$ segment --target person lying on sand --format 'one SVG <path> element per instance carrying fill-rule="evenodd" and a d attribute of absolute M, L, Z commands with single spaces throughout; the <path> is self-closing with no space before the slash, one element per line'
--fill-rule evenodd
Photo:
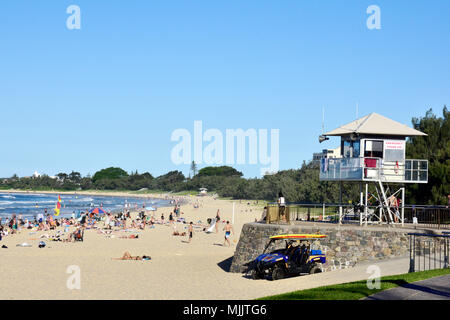
<path fill-rule="evenodd" d="M 138 235 L 133 235 L 135 234 L 128 236 L 120 236 L 121 239 L 137 239 L 138 237 Z"/>
<path fill-rule="evenodd" d="M 110 234 L 114 231 L 110 230 L 98 230 L 97 233 L 106 234 Z"/>
<path fill-rule="evenodd" d="M 142 257 L 140 256 L 131 256 L 131 255 L 127 250 L 121 258 L 110 258 L 113 260 L 149 260 L 152 258 L 149 256 L 143 255 Z"/>

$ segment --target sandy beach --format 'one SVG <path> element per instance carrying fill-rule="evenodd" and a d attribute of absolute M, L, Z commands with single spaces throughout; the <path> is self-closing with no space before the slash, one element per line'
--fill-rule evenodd
<path fill-rule="evenodd" d="M 253 299 L 270 295 L 329 284 L 366 279 L 367 275 L 363 266 L 320 274 L 275 281 L 257 281 L 246 278 L 243 274 L 229 273 L 227 269 L 235 250 L 243 224 L 260 218 L 262 207 L 251 203 L 235 201 L 235 234 L 231 237 L 232 247 L 222 246 L 224 239 L 223 223 L 219 228 L 219 232 L 208 234 L 196 227 L 191 244 L 186 242 L 188 237 L 172 236 L 173 228 L 167 225 L 156 225 L 155 228 L 132 232 L 116 232 L 114 239 L 95 230 L 86 230 L 84 242 L 66 243 L 39 239 L 42 234 L 55 234 L 57 231 L 41 231 L 31 235 L 29 230 L 23 230 L 18 234 L 5 237 L 0 243 L 9 248 L 0 250 L 2 275 L 0 299 L 144 299 L 161 300 L 165 299 L 190 300 L 220 300 Z M 189 222 L 204 221 L 214 217 L 219 208 L 222 220 L 232 220 L 233 201 L 216 199 L 208 197 L 184 197 L 187 203 L 181 207 L 182 216 Z M 383 265 L 384 274 L 395 274 L 407 272 L 408 262 L 404 259 L 396 261 L 376 262 Z M 71 276 L 70 266 L 76 266 L 80 271 L 80 289 L 69 289 L 67 283 Z M 119 261 L 110 259 L 121 257 L 126 250 L 133 255 L 151 255 L 151 261 Z M 167 217 L 172 208 L 159 208 L 154 216 L 158 217 L 163 213 Z M 138 234 L 139 239 L 120 239 L 121 235 Z M 184 224 L 178 222 L 177 227 L 178 232 L 187 231 Z M 15 247 L 22 242 L 28 242 L 33 247 Z M 38 243 L 43 240 L 48 244 L 45 248 L 38 248 Z M 192 204 L 198 200 L 201 206 L 195 209 Z"/>
<path fill-rule="evenodd" d="M 4 238 L 0 243 L 9 247 L 0 251 L 3 275 L 0 299 L 225 299 L 236 298 L 233 282 L 249 282 L 242 275 L 227 273 L 218 264 L 233 255 L 243 224 L 261 216 L 261 207 L 236 202 L 234 231 L 231 248 L 222 246 L 224 239 L 223 223 L 217 233 L 207 234 L 199 227 L 194 229 L 194 236 L 191 243 L 186 243 L 187 237 L 172 236 L 173 228 L 167 225 L 157 225 L 152 229 L 141 230 L 133 232 L 116 232 L 114 239 L 95 230 L 86 230 L 84 242 L 69 243 L 57 242 L 39 238 L 45 234 L 52 235 L 63 228 L 50 231 L 21 230 L 19 234 L 10 235 Z M 197 224 L 199 220 L 206 223 L 207 218 L 214 218 L 219 208 L 222 220 L 232 220 L 232 201 L 216 200 L 212 197 L 184 197 L 186 204 L 181 207 L 182 217 Z M 81 290 L 71 290 L 67 288 L 66 283 L 71 274 L 65 273 L 71 265 L 79 266 L 81 274 Z M 133 255 L 149 255 L 153 258 L 149 261 L 117 261 L 110 259 L 121 257 L 126 250 Z M 163 212 L 167 219 L 172 208 L 160 208 L 154 214 L 158 219 Z M 138 239 L 120 239 L 120 235 L 140 234 Z M 186 231 L 187 224 L 177 223 L 178 232 Z M 28 242 L 33 247 L 17 247 L 16 244 Z M 47 247 L 37 248 L 40 240 L 46 241 Z M 200 204 L 200 208 L 194 208 L 192 204 L 198 200 Z"/>

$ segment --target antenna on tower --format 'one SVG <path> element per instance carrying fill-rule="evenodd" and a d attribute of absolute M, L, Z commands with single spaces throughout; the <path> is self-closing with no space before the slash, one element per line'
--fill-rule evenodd
<path fill-rule="evenodd" d="M 319 137 L 319 143 L 321 143 L 327 140 L 329 140 L 329 138 L 324 135 L 324 117 L 325 111 L 323 106 L 322 111 L 322 133 Z"/>
<path fill-rule="evenodd" d="M 322 134 L 324 134 L 324 121 L 325 109 L 323 106 L 322 111 Z"/>

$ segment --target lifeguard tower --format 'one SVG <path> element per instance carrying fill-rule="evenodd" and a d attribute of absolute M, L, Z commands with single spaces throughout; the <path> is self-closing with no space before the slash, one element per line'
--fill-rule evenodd
<path fill-rule="evenodd" d="M 372 113 L 324 134 L 319 137 L 319 143 L 327 140 L 332 136 L 341 136 L 341 158 L 327 158 L 321 159 L 320 170 L 320 181 L 340 181 L 340 201 L 342 205 L 342 182 L 360 182 L 360 205 L 364 207 L 364 214 L 360 213 L 360 223 L 368 224 L 368 184 L 374 182 L 378 201 L 380 205 L 377 222 L 398 223 L 404 224 L 404 214 L 405 194 L 404 183 L 428 183 L 428 160 L 405 159 L 406 138 L 414 136 L 426 136 L 426 134 L 395 121 L 382 116 L 376 113 Z M 387 184 L 400 184 L 400 188 L 391 191 Z M 401 204 L 393 203 L 401 192 Z M 362 183 L 365 183 L 365 201 L 363 201 Z M 338 213 L 342 218 L 342 206 Z M 396 205 L 399 210 L 394 210 Z"/>

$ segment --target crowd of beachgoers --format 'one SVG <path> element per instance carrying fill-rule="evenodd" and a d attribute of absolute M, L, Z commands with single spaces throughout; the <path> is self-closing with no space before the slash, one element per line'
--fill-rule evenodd
<path fill-rule="evenodd" d="M 187 222 L 181 209 L 181 204 L 191 206 L 194 210 L 203 206 L 203 202 L 198 200 L 192 202 L 177 198 L 170 201 L 172 208 L 167 215 L 167 208 L 152 208 L 148 210 L 145 205 L 141 208 L 124 208 L 117 213 L 107 212 L 101 214 L 88 210 L 77 214 L 73 213 L 70 217 L 58 217 L 48 213 L 46 208 L 43 213 L 37 214 L 32 220 L 24 217 L 20 214 L 13 214 L 4 220 L 0 219 L 0 241 L 6 237 L 10 237 L 26 230 L 31 236 L 41 231 L 48 232 L 40 235 L 38 239 L 43 240 L 69 242 L 83 240 L 85 230 L 95 230 L 109 237 L 127 238 L 131 239 L 139 237 L 139 232 L 149 228 L 155 228 L 155 225 L 167 225 L 173 228 L 172 236 L 186 236 L 189 243 L 193 236 L 194 229 L 210 232 L 219 233 L 218 225 L 222 222 L 224 223 L 223 231 L 225 231 L 225 243 L 231 244 L 228 239 L 233 229 L 229 221 L 222 221 L 218 209 L 215 217 L 204 222 L 200 220 Z M 183 225 L 182 231 L 178 231 L 179 224 Z M 128 235 L 120 232 L 128 232 Z"/>
<path fill-rule="evenodd" d="M 245 292 L 248 282 L 239 275 L 225 271 L 238 245 L 243 225 L 260 219 L 264 205 L 246 201 L 219 199 L 213 196 L 168 195 L 169 199 L 163 205 L 143 206 L 143 199 L 132 201 L 131 207 L 115 208 L 107 214 L 94 214 L 90 212 L 93 208 L 87 205 L 80 214 L 62 210 L 60 216 L 55 216 L 52 208 L 48 209 L 48 217 L 43 208 L 34 211 L 31 215 L 23 211 L 2 212 L 3 238 L 0 242 L 0 255 L 3 271 L 9 276 L 2 281 L 0 299 L 182 299 L 239 296 Z M 66 286 L 68 279 L 74 279 L 67 269 L 73 266 L 79 266 L 81 274 L 81 290 L 71 290 Z M 223 281 L 232 284 L 233 292 L 220 290 Z M 179 286 L 186 281 L 187 276 L 195 286 Z M 139 198 L 159 198 L 147 194 Z M 42 223 L 37 215 L 42 212 Z M 127 196 L 115 193 L 111 196 Z M 166 195 L 159 195 L 163 200 Z M 104 205 L 103 210 L 109 211 Z M 139 204 L 136 210 L 135 203 Z"/>

